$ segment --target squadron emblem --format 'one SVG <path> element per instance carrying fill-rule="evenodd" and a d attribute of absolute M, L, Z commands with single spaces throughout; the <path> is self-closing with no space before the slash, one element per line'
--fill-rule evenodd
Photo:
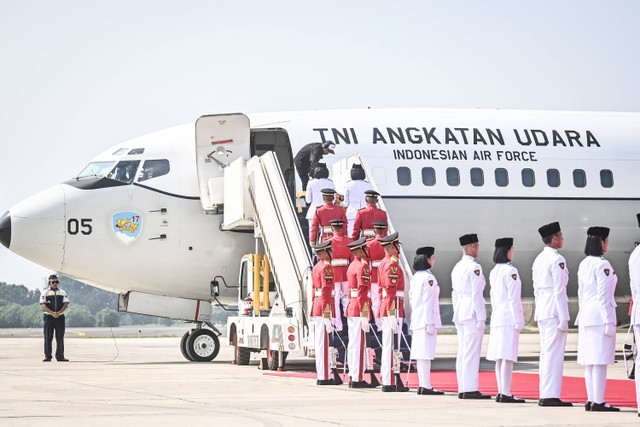
<path fill-rule="evenodd" d="M 112 228 L 118 240 L 127 245 L 133 242 L 140 234 L 142 227 L 142 215 L 138 213 L 129 211 L 115 213 L 112 217 Z"/>

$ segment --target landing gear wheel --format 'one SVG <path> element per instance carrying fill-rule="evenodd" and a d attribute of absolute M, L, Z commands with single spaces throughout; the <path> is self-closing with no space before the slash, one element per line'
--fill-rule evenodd
<path fill-rule="evenodd" d="M 250 349 L 245 347 L 236 346 L 235 355 L 235 361 L 237 365 L 248 365 L 250 361 L 251 353 Z"/>
<path fill-rule="evenodd" d="M 182 354 L 185 358 L 186 359 L 190 361 L 194 361 L 188 353 L 187 350 L 187 341 L 190 335 L 194 330 L 190 330 L 185 333 L 181 339 L 180 344 L 180 349 Z"/>
<path fill-rule="evenodd" d="M 187 339 L 186 350 L 189 356 L 191 357 L 193 361 L 202 362 L 213 360 L 217 355 L 220 349 L 220 345 L 218 337 L 216 336 L 214 332 L 208 329 L 202 328 L 191 333 Z"/>

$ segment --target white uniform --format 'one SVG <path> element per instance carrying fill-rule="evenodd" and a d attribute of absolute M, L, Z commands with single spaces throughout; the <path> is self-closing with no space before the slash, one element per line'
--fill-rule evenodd
<path fill-rule="evenodd" d="M 486 358 L 493 361 L 500 359 L 512 361 L 517 361 L 519 338 L 520 331 L 523 327 L 524 323 L 523 309 L 521 299 L 521 279 L 517 269 L 509 263 L 496 264 L 490 273 L 490 290 L 492 311 L 491 315 L 489 344 Z"/>
<path fill-rule="evenodd" d="M 305 200 L 309 207 L 307 211 L 306 218 L 309 223 L 309 232 L 311 229 L 313 218 L 317 207 L 324 205 L 324 203 L 321 190 L 327 188 L 335 189 L 335 186 L 332 180 L 325 178 L 321 178 L 319 179 L 313 179 L 309 181 L 306 191 Z"/>
<path fill-rule="evenodd" d="M 370 183 L 364 180 L 352 180 L 347 182 L 344 201 L 340 205 L 346 208 L 346 215 L 348 222 L 348 236 L 352 235 L 357 212 L 359 209 L 367 206 L 364 192 L 373 188 Z"/>
<path fill-rule="evenodd" d="M 455 265 L 451 273 L 452 285 L 453 321 L 456 325 L 458 340 L 458 350 L 456 362 L 456 370 L 458 385 L 458 393 L 478 391 L 479 377 L 479 366 L 483 336 L 485 328 L 486 314 L 485 303 L 483 292 L 486 284 L 481 265 L 476 262 L 472 256 L 464 255 L 460 261 Z"/>
<path fill-rule="evenodd" d="M 317 376 L 317 380 L 330 380 L 332 375 L 331 368 L 331 359 L 332 355 L 330 354 L 329 339 L 326 319 L 320 316 L 314 316 L 312 319 L 315 326 L 314 336 L 315 352 L 316 353 L 315 360 Z"/>
<path fill-rule="evenodd" d="M 559 325 L 563 330 L 569 319 L 568 299 L 566 289 L 569 278 L 569 273 L 565 258 L 558 253 L 556 249 L 547 246 L 536 258 L 532 267 L 532 273 L 535 301 L 535 319 L 538 323 L 540 338 L 540 361 L 539 365 L 540 379 L 539 387 L 540 399 L 553 398 L 560 398 L 563 372 L 564 353 L 566 345 L 567 331 L 558 330 Z"/>
<path fill-rule="evenodd" d="M 634 249 L 629 260 L 629 268 L 630 284 L 633 301 L 633 305 L 631 313 L 631 324 L 633 325 L 636 345 L 640 345 L 640 245 Z M 637 353 L 635 361 L 635 373 L 636 395 L 639 410 L 640 412 L 640 352 Z"/>
<path fill-rule="evenodd" d="M 432 389 L 430 380 L 431 362 L 434 359 L 437 335 L 437 330 L 442 327 L 439 306 L 439 296 L 440 290 L 437 280 L 429 270 L 415 272 L 412 279 L 410 289 L 410 299 L 412 311 L 411 316 L 412 343 L 411 348 L 411 359 L 417 360 L 417 368 L 420 387 Z"/>

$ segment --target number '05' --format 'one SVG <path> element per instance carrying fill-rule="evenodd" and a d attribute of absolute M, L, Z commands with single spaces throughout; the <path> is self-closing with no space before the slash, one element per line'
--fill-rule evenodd
<path fill-rule="evenodd" d="M 90 235 L 93 231 L 91 223 L 93 219 L 83 218 L 79 220 L 75 218 L 70 218 L 67 223 L 67 230 L 70 235 L 76 235 L 80 233 L 84 235 Z"/>

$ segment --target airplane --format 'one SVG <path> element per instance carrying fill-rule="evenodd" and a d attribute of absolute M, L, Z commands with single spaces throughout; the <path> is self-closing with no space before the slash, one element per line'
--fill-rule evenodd
<path fill-rule="evenodd" d="M 421 245 L 435 246 L 437 262 L 434 272 L 440 283 L 443 322 L 450 322 L 450 270 L 461 257 L 458 236 L 477 232 L 481 245 L 479 261 L 488 278 L 495 239 L 506 236 L 515 238 L 514 264 L 522 275 L 524 309 L 530 320 L 533 307 L 531 264 L 544 245 L 536 229 L 545 223 L 560 221 L 566 244 L 560 251 L 566 258 L 570 273 L 569 294 L 573 317 L 577 310 L 577 267 L 582 258 L 587 227 L 598 225 L 611 227 L 609 251 L 605 254 L 620 278 L 616 291 L 619 319 L 623 319 L 629 297 L 627 259 L 639 237 L 635 214 L 640 211 L 640 196 L 635 188 L 640 179 L 640 145 L 634 142 L 640 132 L 640 113 L 441 109 L 413 108 L 283 112 L 244 115 L 240 113 L 203 116 L 195 122 L 159 131 L 120 143 L 94 157 L 80 173 L 16 204 L 0 217 L 0 242 L 10 250 L 45 267 L 94 286 L 120 294 L 119 310 L 196 322 L 200 340 L 217 341 L 201 324 L 209 324 L 212 303 L 227 308 L 242 304 L 238 297 L 239 270 L 244 254 L 255 251 L 256 240 L 252 232 L 225 229 L 216 209 L 212 184 L 224 177 L 224 169 L 239 158 L 247 160 L 268 152 L 275 153 L 292 201 L 301 185 L 294 168 L 293 156 L 307 143 L 333 141 L 336 145 L 335 154 L 322 158 L 330 165 L 357 153 L 364 158 L 409 259 Z M 210 360 L 211 353 L 195 359 Z M 180 346 L 184 353 L 186 334 Z"/>

